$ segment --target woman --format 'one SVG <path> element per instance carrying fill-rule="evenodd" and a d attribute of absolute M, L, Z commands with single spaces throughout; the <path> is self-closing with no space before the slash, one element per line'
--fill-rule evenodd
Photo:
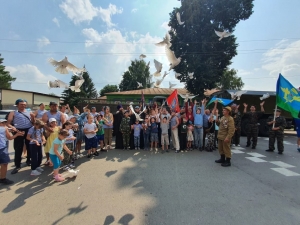
<path fill-rule="evenodd" d="M 42 119 L 43 115 L 43 114 L 47 112 L 47 110 L 45 110 L 45 106 L 44 103 L 42 103 L 39 105 L 39 109 L 34 112 L 34 115 L 36 119 Z"/>
<path fill-rule="evenodd" d="M 107 106 L 105 106 L 104 109 L 104 123 L 103 127 L 104 131 L 104 143 L 106 147 L 106 151 L 107 150 L 111 149 L 112 139 L 113 124 L 114 120 L 113 115 L 110 111 L 110 108 Z"/>
<path fill-rule="evenodd" d="M 208 122 L 208 129 L 205 130 L 207 131 L 205 131 L 207 135 L 206 134 L 207 140 L 207 141 L 206 148 L 205 146 L 207 152 L 213 152 L 211 151 L 215 150 L 214 142 L 215 136 L 215 126 L 214 111 L 210 116 Z"/>

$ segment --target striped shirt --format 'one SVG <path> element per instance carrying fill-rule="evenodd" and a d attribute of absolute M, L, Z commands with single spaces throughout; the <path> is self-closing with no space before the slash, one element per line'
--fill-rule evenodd
<path fill-rule="evenodd" d="M 50 111 L 46 112 L 46 113 L 48 117 L 48 122 L 50 118 L 55 118 L 57 123 L 57 126 L 62 126 L 61 121 L 61 113 L 62 112 L 58 111 L 54 114 L 50 114 L 52 113 Z"/>
<path fill-rule="evenodd" d="M 47 110 L 38 110 L 37 113 L 36 117 L 37 119 L 41 119 L 43 115 L 43 114 L 47 112 Z"/>
<path fill-rule="evenodd" d="M 8 141 L 6 137 L 6 127 L 4 126 L 0 126 L 0 149 L 7 149 L 8 147 Z"/>
<path fill-rule="evenodd" d="M 30 114 L 30 113 L 31 112 L 25 111 L 21 113 L 16 110 L 17 111 L 14 111 L 13 125 L 18 129 L 28 129 L 32 127 L 31 119 Z"/>

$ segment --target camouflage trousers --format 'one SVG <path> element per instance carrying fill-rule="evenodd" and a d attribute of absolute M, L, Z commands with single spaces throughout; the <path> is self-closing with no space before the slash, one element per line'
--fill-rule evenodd
<path fill-rule="evenodd" d="M 247 145 L 250 145 L 251 143 L 251 137 L 252 139 L 252 147 L 256 147 L 257 143 L 258 131 L 258 125 L 254 124 L 250 124 L 248 125 L 247 134 Z"/>
<path fill-rule="evenodd" d="M 124 148 L 129 148 L 130 142 L 130 136 L 131 132 L 129 131 L 127 132 L 123 132 L 122 134 L 123 140 L 123 144 Z"/>
<path fill-rule="evenodd" d="M 69 164 L 74 162 L 74 158 L 73 154 L 71 155 L 68 154 L 66 150 L 62 149 L 64 150 L 62 150 L 64 158 L 63 161 L 63 165 L 69 165 Z M 72 143 L 66 143 L 66 145 L 69 149 L 70 150 L 73 152 L 74 144 Z"/>
<path fill-rule="evenodd" d="M 271 150 L 275 150 L 275 139 L 277 139 L 277 144 L 278 152 L 283 152 L 284 150 L 283 140 L 284 134 L 282 131 L 275 131 L 271 130 L 269 133 L 269 149 Z"/>

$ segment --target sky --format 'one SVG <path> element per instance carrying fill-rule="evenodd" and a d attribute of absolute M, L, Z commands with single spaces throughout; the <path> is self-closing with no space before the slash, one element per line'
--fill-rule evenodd
<path fill-rule="evenodd" d="M 61 80 L 67 83 L 71 80 L 72 73 L 66 75 L 58 74 L 53 66 L 48 62 L 49 57 L 59 61 L 67 56 L 69 61 L 78 67 L 86 67 L 98 91 L 108 84 L 113 85 L 118 85 L 122 79 L 122 75 L 128 68 L 132 60 L 138 59 L 140 54 L 146 54 L 145 62 L 151 61 L 150 72 L 155 73 L 153 58 L 163 63 L 163 71 L 168 69 L 168 63 L 163 47 L 158 47 L 153 44 L 161 41 L 168 29 L 169 13 L 176 7 L 180 7 L 181 2 L 176 0 L 122 0 L 49 0 L 45 1 L 33 0 L 11 0 L 1 2 L 0 27 L 0 53 L 4 59 L 4 64 L 13 77 L 18 78 L 12 85 L 13 89 L 55 94 L 60 95 L 63 89 L 48 89 L 47 81 Z M 300 19 L 300 0 L 294 0 L 261 0 L 255 0 L 254 5 L 254 12 L 249 19 L 238 24 L 233 34 L 237 37 L 238 49 L 238 54 L 232 61 L 230 68 L 235 68 L 245 84 L 243 90 L 275 91 L 277 79 L 279 72 L 290 81 L 296 87 L 300 87 L 300 31 L 298 23 Z M 178 85 L 174 87 L 185 87 L 176 79 L 172 70 L 160 86 L 168 88 L 170 82 Z"/>

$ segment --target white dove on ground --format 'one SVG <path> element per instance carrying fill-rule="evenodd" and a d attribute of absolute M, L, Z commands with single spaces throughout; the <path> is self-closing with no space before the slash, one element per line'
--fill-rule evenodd
<path fill-rule="evenodd" d="M 78 174 L 80 170 L 69 169 L 68 172 L 70 177 L 76 177 Z"/>
<path fill-rule="evenodd" d="M 173 83 L 169 82 L 169 88 L 173 88 L 173 87 L 177 85 L 175 84 L 171 84 Z"/>
<path fill-rule="evenodd" d="M 237 98 L 237 100 L 240 100 L 241 95 L 245 94 L 247 91 L 236 91 L 238 92 L 233 93 L 235 92 L 229 92 L 231 95 L 231 100 L 233 100 Z"/>
<path fill-rule="evenodd" d="M 142 113 L 146 110 L 146 107 L 144 107 L 143 111 L 138 114 L 135 112 L 132 106 L 132 104 L 130 104 L 130 107 L 129 105 L 131 112 L 132 110 L 132 113 L 136 116 L 136 120 L 142 121 L 144 120 L 140 118 L 142 117 L 140 117 Z"/>
<path fill-rule="evenodd" d="M 143 87 L 142 83 L 137 82 L 138 86 L 137 88 Z"/>
<path fill-rule="evenodd" d="M 59 61 L 57 61 L 52 58 L 49 59 L 49 62 L 55 67 L 56 67 L 55 71 L 61 74 L 68 74 L 69 72 L 68 70 L 75 72 L 78 72 L 85 71 L 85 69 L 80 69 L 78 68 L 68 61 L 67 57 L 66 56 L 63 60 Z"/>
<path fill-rule="evenodd" d="M 172 43 L 171 45 L 170 38 L 170 36 L 168 32 L 167 32 L 164 38 L 163 37 L 163 41 L 160 42 L 155 44 L 157 46 L 162 46 L 160 47 L 164 46 L 171 47 Z"/>
<path fill-rule="evenodd" d="M 162 69 L 162 63 L 161 63 L 154 59 L 154 63 L 155 65 L 156 71 L 153 75 L 154 77 L 158 77 L 162 75 L 160 73 Z"/>
<path fill-rule="evenodd" d="M 47 84 L 49 89 L 52 88 L 63 88 L 68 89 L 69 87 L 69 85 L 64 82 L 60 80 L 56 80 L 54 81 L 48 81 Z"/>
<path fill-rule="evenodd" d="M 194 72 L 190 73 L 189 71 L 188 74 L 189 79 L 193 79 L 194 78 L 193 74 L 194 76 Z"/>
<path fill-rule="evenodd" d="M 73 91 L 77 92 L 81 92 L 81 90 L 80 89 L 85 80 L 83 79 L 79 80 L 76 80 L 75 82 L 75 86 L 70 86 L 70 89 Z"/>
<path fill-rule="evenodd" d="M 193 95 L 187 94 L 185 95 L 179 94 L 184 100 L 185 103 L 186 101 L 187 103 L 188 99 L 192 99 L 197 96 L 199 95 Z"/>
<path fill-rule="evenodd" d="M 181 17 L 179 12 L 177 12 L 176 15 L 177 20 L 179 24 L 179 25 L 183 25 L 185 23 L 181 21 Z"/>
<path fill-rule="evenodd" d="M 180 79 L 178 78 L 182 75 L 179 73 L 175 73 L 175 78 L 178 79 Z"/>
<path fill-rule="evenodd" d="M 74 77 L 75 76 L 78 76 L 79 78 L 80 79 L 82 80 L 83 78 L 82 74 L 83 76 L 83 71 L 79 72 L 73 72 Z"/>
<path fill-rule="evenodd" d="M 219 40 L 220 41 L 224 38 L 228 37 L 232 34 L 231 33 L 226 31 L 220 32 L 215 30 L 216 35 L 220 37 Z"/>
<path fill-rule="evenodd" d="M 269 93 L 266 93 L 265 95 L 264 93 L 262 97 L 260 97 L 260 100 L 262 100 L 266 99 L 270 97 Z"/>
<path fill-rule="evenodd" d="M 145 56 L 147 55 L 142 54 L 138 57 L 141 59 L 141 60 L 147 57 Z"/>
<path fill-rule="evenodd" d="M 170 63 L 170 66 L 169 71 L 178 65 L 181 61 L 181 57 L 176 58 L 175 53 L 174 55 L 174 51 L 171 51 L 166 45 L 165 50 L 167 58 Z"/>

